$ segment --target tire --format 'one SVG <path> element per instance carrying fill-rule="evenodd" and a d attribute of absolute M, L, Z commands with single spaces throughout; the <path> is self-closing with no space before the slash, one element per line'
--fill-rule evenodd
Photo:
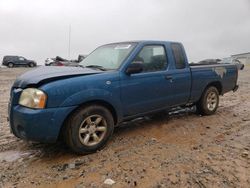
<path fill-rule="evenodd" d="M 219 103 L 219 93 L 216 87 L 212 86 L 210 86 L 204 91 L 201 98 L 198 102 L 196 106 L 197 108 L 198 113 L 202 114 L 203 115 L 211 115 L 215 113 L 218 107 Z"/>
<path fill-rule="evenodd" d="M 78 154 L 86 154 L 95 152 L 103 148 L 111 137 L 113 133 L 114 127 L 114 122 L 113 117 L 109 110 L 102 106 L 93 104 L 93 105 L 84 107 L 77 110 L 71 115 L 65 125 L 64 134 L 64 138 L 66 143 L 71 150 Z"/>
<path fill-rule="evenodd" d="M 29 67 L 34 67 L 36 65 L 33 63 L 29 63 Z"/>
<path fill-rule="evenodd" d="M 15 65 L 11 62 L 9 62 L 8 65 L 9 68 L 13 68 L 14 66 Z"/>

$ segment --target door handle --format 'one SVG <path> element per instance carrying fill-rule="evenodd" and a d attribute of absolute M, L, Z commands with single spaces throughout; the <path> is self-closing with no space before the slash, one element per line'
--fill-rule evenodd
<path fill-rule="evenodd" d="M 165 79 L 168 80 L 173 80 L 173 77 L 170 75 L 165 75 Z"/>

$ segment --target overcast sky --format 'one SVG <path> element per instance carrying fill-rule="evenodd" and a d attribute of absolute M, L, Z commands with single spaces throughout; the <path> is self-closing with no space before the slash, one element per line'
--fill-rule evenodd
<path fill-rule="evenodd" d="M 68 59 L 69 30 L 69 25 L 71 25 L 71 48 L 70 59 L 77 58 L 78 54 L 87 54 L 99 45 L 107 43 L 120 41 L 145 39 L 178 41 L 183 43 L 186 49 L 190 61 L 196 61 L 207 58 L 218 58 L 227 57 L 233 54 L 246 52 L 250 52 L 250 0 L 0 0 L 0 59 L 4 55 L 22 55 L 28 58 L 33 59 L 42 65 L 47 57 L 54 57 L 58 55 Z"/>

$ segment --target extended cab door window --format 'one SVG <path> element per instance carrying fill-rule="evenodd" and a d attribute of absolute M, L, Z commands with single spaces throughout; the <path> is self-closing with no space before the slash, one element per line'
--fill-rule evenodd
<path fill-rule="evenodd" d="M 174 56 L 175 61 L 175 65 L 176 69 L 184 69 L 186 67 L 184 55 L 182 50 L 181 45 L 177 44 L 171 44 L 172 51 Z"/>
<path fill-rule="evenodd" d="M 187 62 L 185 56 L 185 52 L 181 44 L 175 43 L 171 43 L 171 48 L 173 56 L 173 61 L 175 66 L 176 67 L 168 71 L 168 76 L 171 77 L 172 83 L 171 89 L 172 95 L 172 100 L 170 101 L 170 105 L 174 106 L 178 105 L 182 105 L 187 103 L 189 99 L 190 95 L 191 83 L 191 75 L 189 67 L 187 66 Z"/>
<path fill-rule="evenodd" d="M 146 45 L 148 46 L 144 46 L 132 63 L 142 63 L 143 65 L 143 72 L 153 72 L 158 71 L 165 70 L 167 66 L 167 59 L 165 49 L 162 45 Z"/>

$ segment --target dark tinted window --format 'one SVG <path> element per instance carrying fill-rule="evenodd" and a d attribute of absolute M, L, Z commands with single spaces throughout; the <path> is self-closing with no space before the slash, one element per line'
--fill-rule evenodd
<path fill-rule="evenodd" d="M 132 63 L 135 62 L 139 62 L 143 64 L 143 72 L 153 72 L 158 71 L 165 70 L 167 65 L 167 60 L 165 50 L 163 46 L 159 45 L 147 45 L 149 46 L 144 46 L 143 48 L 136 57 Z"/>
<path fill-rule="evenodd" d="M 15 57 L 15 56 L 5 56 L 3 59 L 3 61 L 9 61 L 17 59 Z"/>
<path fill-rule="evenodd" d="M 181 69 L 185 68 L 186 64 L 185 65 L 185 60 L 184 55 L 182 50 L 181 45 L 177 44 L 171 44 L 171 46 L 175 60 L 175 63 L 176 69 Z"/>

